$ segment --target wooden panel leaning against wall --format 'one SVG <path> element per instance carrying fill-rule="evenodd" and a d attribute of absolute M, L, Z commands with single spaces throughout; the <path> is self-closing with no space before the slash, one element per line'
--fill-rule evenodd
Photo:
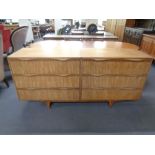
<path fill-rule="evenodd" d="M 122 19 L 118 19 L 116 22 L 115 34 L 114 32 L 114 34 L 119 37 L 119 41 L 122 41 L 123 39 L 125 26 L 126 20 Z"/>
<path fill-rule="evenodd" d="M 117 20 L 115 19 L 113 19 L 111 25 L 111 33 L 115 34 L 113 33 L 115 33 L 116 24 Z"/>
<path fill-rule="evenodd" d="M 122 41 L 123 39 L 125 26 L 126 24 L 126 19 L 108 19 L 107 22 L 105 30 L 112 33 L 117 36 L 119 37 L 119 41 Z"/>
<path fill-rule="evenodd" d="M 109 19 L 107 19 L 106 24 L 105 31 L 110 32 L 111 22 L 111 20 Z"/>

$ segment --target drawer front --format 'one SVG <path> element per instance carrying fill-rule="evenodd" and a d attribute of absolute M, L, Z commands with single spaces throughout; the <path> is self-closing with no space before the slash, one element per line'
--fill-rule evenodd
<path fill-rule="evenodd" d="M 89 100 L 87 101 L 94 100 L 94 101 L 101 100 L 135 100 L 140 98 L 141 94 L 141 90 L 125 90 L 121 89 L 123 90 L 117 89 L 119 90 L 115 89 L 116 90 L 111 89 L 107 90 L 109 89 L 102 90 L 88 89 L 83 89 L 82 92 L 82 100 Z"/>
<path fill-rule="evenodd" d="M 82 79 L 82 87 L 85 88 L 143 88 L 146 78 L 146 76 L 136 76 L 138 77 L 133 76 L 129 77 L 130 76 L 102 76 L 98 77 L 92 76 L 83 76 Z"/>
<path fill-rule="evenodd" d="M 37 76 L 14 76 L 14 78 L 16 85 L 17 88 L 79 88 L 79 77 L 77 76 L 68 76 L 64 77 L 60 76 L 39 76 L 35 75 Z"/>
<path fill-rule="evenodd" d="M 14 59 L 10 60 L 9 59 L 9 63 L 11 67 L 11 69 L 13 74 L 23 74 L 21 75 L 28 74 L 61 74 L 59 75 L 64 74 L 79 74 L 79 60 L 52 60 L 48 59 L 40 60 L 23 60 Z"/>
<path fill-rule="evenodd" d="M 92 74 L 99 75 L 133 75 L 140 75 L 147 74 L 149 70 L 151 62 L 150 60 L 134 61 L 120 60 L 86 60 L 82 62 L 82 74 L 87 74 L 94 75 Z"/>
<path fill-rule="evenodd" d="M 68 89 L 64 90 L 52 89 L 47 90 L 49 89 L 39 89 L 33 90 L 25 89 L 21 89 L 19 90 L 18 88 L 18 94 L 20 99 L 23 100 L 35 100 L 44 101 L 48 100 L 55 101 L 66 101 L 79 100 L 79 91 L 77 90 L 71 89 L 66 90 Z"/>

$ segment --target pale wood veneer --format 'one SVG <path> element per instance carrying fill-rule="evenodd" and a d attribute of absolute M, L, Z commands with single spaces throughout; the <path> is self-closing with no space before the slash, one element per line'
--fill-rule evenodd
<path fill-rule="evenodd" d="M 114 101 L 121 100 L 136 100 L 140 98 L 152 61 L 152 57 L 138 50 L 137 46 L 131 44 L 118 42 L 113 42 L 73 41 L 43 41 L 30 45 L 30 47 L 24 48 L 9 56 L 8 60 L 16 87 L 18 96 L 21 100 L 31 100 L 48 101 L 48 106 L 50 106 L 50 101 L 66 102 L 87 101 L 100 101 L 109 100 L 110 107 Z"/>

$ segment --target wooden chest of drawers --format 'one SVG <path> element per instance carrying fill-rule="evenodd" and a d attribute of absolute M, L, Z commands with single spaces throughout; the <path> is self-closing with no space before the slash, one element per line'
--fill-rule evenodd
<path fill-rule="evenodd" d="M 151 64 L 152 58 L 146 54 L 138 50 L 130 44 L 124 43 L 109 43 L 104 47 L 96 48 L 86 42 L 60 41 L 45 41 L 34 44 L 30 47 L 24 48 L 9 56 L 9 63 L 15 84 L 18 96 L 22 100 L 28 100 L 51 101 L 61 102 L 66 101 L 66 102 L 87 101 L 103 101 L 107 100 L 112 106 L 113 101 L 122 100 L 136 100 L 140 98 Z M 129 45 L 124 48 L 123 44 Z"/>

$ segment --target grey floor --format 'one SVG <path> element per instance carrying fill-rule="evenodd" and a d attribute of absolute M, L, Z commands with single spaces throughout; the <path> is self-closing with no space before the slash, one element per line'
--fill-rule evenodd
<path fill-rule="evenodd" d="M 1 82 L 0 87 L 0 134 L 155 134 L 155 65 L 153 65 L 149 73 L 142 97 L 139 101 L 129 102 L 130 101 L 119 102 L 115 104 L 112 108 L 109 108 L 106 102 L 100 103 L 55 103 L 50 111 L 45 104 L 38 102 L 27 102 L 19 101 L 16 94 L 15 87 L 12 81 L 10 73 L 6 71 L 6 75 L 10 85 L 7 89 Z"/>

